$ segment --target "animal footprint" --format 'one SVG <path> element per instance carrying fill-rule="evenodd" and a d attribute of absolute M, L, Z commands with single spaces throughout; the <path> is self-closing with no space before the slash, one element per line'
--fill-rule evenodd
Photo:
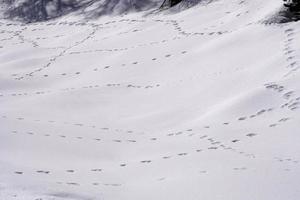
<path fill-rule="evenodd" d="M 179 153 L 178 156 L 184 156 L 188 155 L 188 153 Z"/>
<path fill-rule="evenodd" d="M 98 169 L 100 168 L 96 169 L 91 169 L 92 172 L 102 172 L 102 169 Z"/>
<path fill-rule="evenodd" d="M 252 137 L 256 136 L 256 134 L 254 133 L 250 133 L 245 136 Z"/>
<path fill-rule="evenodd" d="M 74 182 L 69 182 L 65 184 L 68 184 L 66 185 L 79 186 L 79 184 Z"/>
<path fill-rule="evenodd" d="M 246 120 L 246 117 L 242 117 L 238 118 L 239 121 L 243 121 Z"/>
<path fill-rule="evenodd" d="M 144 160 L 142 161 L 140 162 L 142 163 L 151 163 L 151 160 Z"/>
<path fill-rule="evenodd" d="M 233 169 L 238 171 L 239 170 L 246 170 L 248 168 L 244 167 L 240 167 L 242 168 L 233 168 Z"/>
<path fill-rule="evenodd" d="M 40 170 L 36 171 L 37 173 L 48 174 L 51 172 L 49 171 Z"/>

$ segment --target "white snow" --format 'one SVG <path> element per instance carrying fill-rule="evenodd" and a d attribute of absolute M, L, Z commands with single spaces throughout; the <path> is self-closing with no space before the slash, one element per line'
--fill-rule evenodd
<path fill-rule="evenodd" d="M 208 4 L 203 3 L 184 11 L 171 14 L 159 13 L 146 16 L 144 12 L 119 16 L 106 16 L 93 21 L 84 22 L 81 17 L 73 14 L 51 21 L 24 25 L 20 23 L 0 19 L 0 200 L 155 200 L 300 200 L 300 136 L 299 132 L 300 112 L 300 62 L 300 23 L 272 24 L 263 23 L 280 9 L 282 2 L 271 0 L 218 0 Z"/>

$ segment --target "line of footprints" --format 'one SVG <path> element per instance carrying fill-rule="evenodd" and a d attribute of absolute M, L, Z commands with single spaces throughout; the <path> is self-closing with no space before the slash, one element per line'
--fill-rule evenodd
<path fill-rule="evenodd" d="M 132 61 L 134 62 L 127 63 L 123 63 L 118 66 L 107 65 L 102 67 L 95 67 L 90 70 L 91 71 L 86 70 L 85 72 L 89 73 L 90 72 L 98 72 L 102 69 L 103 70 L 107 70 L 112 68 L 121 67 L 134 66 L 142 64 L 144 64 L 140 61 Z M 69 74 L 73 76 L 74 75 L 82 75 L 82 72 L 76 71 L 78 72 L 69 73 Z M 169 54 L 167 54 L 163 57 L 166 58 L 170 58 L 175 55 Z M 69 76 L 68 75 L 68 73 L 63 73 L 58 74 L 63 77 Z M 157 58 L 153 58 L 149 60 L 154 62 L 160 60 Z M 186 51 L 181 51 L 179 55 L 181 54 L 185 54 L 188 52 Z M 48 77 L 52 75 L 44 74 L 43 77 Z M 56 76 L 58 75 L 53 75 Z"/>
<path fill-rule="evenodd" d="M 31 77 L 35 73 L 40 72 L 44 69 L 49 67 L 57 58 L 63 56 L 72 48 L 81 44 L 87 40 L 88 39 L 92 38 L 100 28 L 102 28 L 103 24 L 88 23 L 82 22 L 83 23 L 65 22 L 60 22 L 58 23 L 50 23 L 46 24 L 46 26 L 55 25 L 67 25 L 90 26 L 95 29 L 94 30 L 94 31 L 81 41 L 74 43 L 76 44 L 65 48 L 63 51 L 56 56 L 50 59 L 50 61 L 44 66 L 26 74 L 26 76 Z M 156 22 L 160 22 L 168 24 L 171 23 L 175 28 L 175 30 L 179 29 L 181 30 L 177 21 L 173 20 L 153 20 Z M 134 48 L 147 45 L 151 45 L 161 43 L 167 42 L 169 40 L 163 40 L 159 42 L 152 42 L 148 44 L 142 44 L 134 46 Z M 121 20 L 118 22 L 128 22 L 132 23 L 141 22 L 146 22 L 146 20 Z M 112 51 L 127 50 L 131 48 L 122 48 L 120 49 L 112 49 L 106 50 L 108 49 L 94 50 L 95 51 Z M 211 32 L 206 34 L 208 35 L 221 34 L 229 32 L 233 32 L 231 31 L 226 31 L 222 32 L 218 31 L 220 32 Z M 186 34 L 186 32 L 182 32 L 185 33 L 182 35 L 204 35 L 207 33 L 190 33 Z M 26 40 L 33 44 L 34 47 L 37 47 L 38 45 L 35 41 L 31 40 Z M 26 77 L 22 76 L 19 76 L 19 75 L 14 79 L 17 80 L 22 80 Z M 105 23 L 105 25 L 110 24 L 117 23 L 117 21 L 113 21 Z M 8 24 L 5 26 L 17 26 L 17 24 Z M 171 40 L 182 39 L 179 37 L 175 37 Z M 83 52 L 71 52 L 71 54 L 74 54 L 81 53 Z M 38 40 L 42 39 L 46 39 L 42 37 L 37 37 Z M 45 78 L 49 75 L 44 74 Z M 39 24 L 34 24 L 30 26 L 34 26 Z M 38 29 L 33 29 L 31 30 L 35 31 Z M 133 32 L 138 32 L 135 30 L 133 30 Z M 84 53 L 90 52 L 92 51 L 87 51 Z M 25 40 L 23 36 L 22 35 L 23 40 Z M 64 75 L 67 73 L 61 73 Z M 180 30 L 179 34 L 182 33 Z M 79 72 L 75 72 L 75 74 L 78 73 Z M 57 37 L 59 36 L 54 36 Z"/>
<path fill-rule="evenodd" d="M 293 48 L 293 44 L 295 40 L 295 36 L 296 34 L 294 29 L 293 28 L 289 28 L 285 30 L 286 39 L 284 42 L 284 49 L 283 49 L 286 60 L 288 63 L 286 67 L 289 71 L 283 76 L 286 77 L 287 77 L 291 75 L 300 69 L 300 67 L 299 63 L 295 58 L 295 54 L 296 50 Z"/>

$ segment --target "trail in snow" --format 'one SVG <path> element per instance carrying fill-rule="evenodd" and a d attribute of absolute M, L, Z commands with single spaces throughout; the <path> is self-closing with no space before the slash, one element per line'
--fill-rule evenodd
<path fill-rule="evenodd" d="M 0 24 L 0 183 L 0 199 L 42 200 L 89 199 L 150 199 L 204 199 L 211 200 L 222 199 L 231 200 L 276 199 L 298 200 L 300 195 L 298 184 L 300 176 L 299 129 L 300 113 L 299 62 L 300 26 L 298 22 L 280 24 L 268 22 L 281 10 L 281 2 L 254 0 L 250 1 L 220 0 L 198 5 L 178 13 L 133 13 L 121 16 L 108 16 L 93 20 L 87 20 L 73 13 L 51 21 L 24 24 L 1 19 Z"/>

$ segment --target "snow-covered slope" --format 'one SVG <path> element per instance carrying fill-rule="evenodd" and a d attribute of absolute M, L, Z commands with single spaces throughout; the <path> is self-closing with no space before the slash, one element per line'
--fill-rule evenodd
<path fill-rule="evenodd" d="M 300 176 L 300 109 L 299 59 L 300 55 L 300 23 L 272 24 L 263 24 L 281 8 L 281 1 L 267 0 L 218 0 L 208 4 L 204 3 L 182 12 L 170 15 L 154 14 L 147 17 L 140 13 L 116 17 L 104 17 L 94 21 L 83 21 L 72 14 L 54 21 L 25 25 L 1 19 L 0 38 L 0 200 L 66 200 L 141 200 L 184 200 L 298 200 L 300 196 L 299 182 Z"/>

